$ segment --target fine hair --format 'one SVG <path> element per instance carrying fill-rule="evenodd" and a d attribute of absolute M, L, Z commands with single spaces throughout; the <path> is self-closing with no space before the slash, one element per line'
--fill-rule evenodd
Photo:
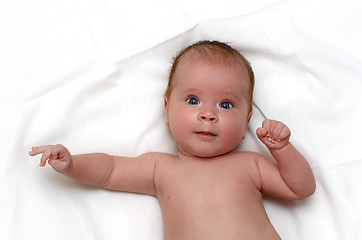
<path fill-rule="evenodd" d="M 173 60 L 173 61 L 169 75 L 167 88 L 165 92 L 165 97 L 168 99 L 170 96 L 173 88 L 173 84 L 177 67 L 180 62 L 184 59 L 189 59 L 201 61 L 209 63 L 231 65 L 235 64 L 246 68 L 249 76 L 249 94 L 248 98 L 249 104 L 249 110 L 253 109 L 252 108 L 252 103 L 254 86 L 255 82 L 254 75 L 250 62 L 238 51 L 227 44 L 222 42 L 216 41 L 209 41 L 200 41 L 185 48 L 180 51 Z"/>

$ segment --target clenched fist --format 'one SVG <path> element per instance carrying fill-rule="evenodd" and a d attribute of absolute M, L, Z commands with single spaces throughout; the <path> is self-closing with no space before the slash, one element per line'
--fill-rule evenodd
<path fill-rule="evenodd" d="M 270 149 L 278 150 L 283 148 L 289 144 L 289 140 L 291 133 L 289 129 L 286 125 L 279 121 L 267 119 L 263 121 L 262 126 L 256 130 L 256 133 L 259 139 Z"/>

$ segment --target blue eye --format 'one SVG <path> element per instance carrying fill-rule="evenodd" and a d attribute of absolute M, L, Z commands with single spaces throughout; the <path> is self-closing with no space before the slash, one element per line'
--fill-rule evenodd
<path fill-rule="evenodd" d="M 232 104 L 228 102 L 222 102 L 220 105 L 221 108 L 228 109 L 232 108 Z"/>
<path fill-rule="evenodd" d="M 195 105 L 199 104 L 199 100 L 198 99 L 194 97 L 189 97 L 191 98 L 187 99 L 187 102 L 191 105 Z"/>

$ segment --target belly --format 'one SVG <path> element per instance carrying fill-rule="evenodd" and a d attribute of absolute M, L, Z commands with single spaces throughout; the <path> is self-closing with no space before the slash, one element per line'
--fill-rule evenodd
<path fill-rule="evenodd" d="M 260 192 L 246 189 L 235 194 L 235 191 L 228 189 L 210 193 L 207 191 L 199 191 L 199 194 L 188 194 L 189 192 L 183 192 L 179 190 L 174 193 L 170 192 L 159 199 L 163 215 L 165 240 L 188 239 L 186 240 L 199 239 L 226 239 L 230 240 L 237 239 L 246 239 L 250 240 L 255 239 L 280 239 L 270 222 L 263 206 Z"/>

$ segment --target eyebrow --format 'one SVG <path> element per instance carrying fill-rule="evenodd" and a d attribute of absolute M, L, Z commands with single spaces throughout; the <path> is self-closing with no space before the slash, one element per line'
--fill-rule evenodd
<path fill-rule="evenodd" d="M 201 90 L 198 88 L 187 88 L 182 90 L 185 92 L 201 92 L 202 90 L 201 88 Z"/>
<path fill-rule="evenodd" d="M 231 98 L 233 98 L 237 100 L 242 100 L 243 95 L 242 94 L 242 93 L 236 95 L 230 92 L 225 92 L 222 94 L 225 94 L 225 96 L 231 96 Z"/>
<path fill-rule="evenodd" d="M 222 95 L 225 96 L 231 96 L 229 97 L 237 100 L 241 100 L 243 96 L 243 94 L 241 93 L 236 95 L 233 93 L 229 91 L 226 91 L 222 92 Z M 190 87 L 192 88 L 187 88 L 183 90 L 182 91 L 186 93 L 195 93 L 196 96 L 198 93 L 203 91 L 203 89 L 196 88 Z"/>

